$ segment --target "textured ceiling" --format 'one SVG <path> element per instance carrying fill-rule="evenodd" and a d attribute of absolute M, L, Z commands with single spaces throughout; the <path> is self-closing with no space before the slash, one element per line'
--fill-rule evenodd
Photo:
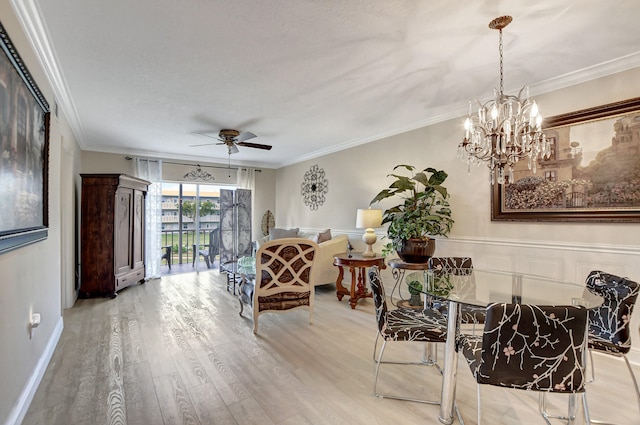
<path fill-rule="evenodd" d="M 529 83 L 533 94 L 561 86 L 565 82 L 593 78 L 606 63 L 609 72 L 640 66 L 640 11 L 637 0 L 538 0 L 426 1 L 376 0 L 134 0 L 13 0 L 30 34 L 36 39 L 53 75 L 57 99 L 83 149 L 227 163 L 225 146 L 190 147 L 209 140 L 192 133 L 234 128 L 259 135 L 252 142 L 274 145 L 271 151 L 243 148 L 231 157 L 232 163 L 275 168 L 466 113 L 469 98 L 487 99 L 498 82 L 498 33 L 489 29 L 487 23 L 497 16 L 510 13 L 515 21 L 504 30 L 505 90 L 511 92 Z"/>

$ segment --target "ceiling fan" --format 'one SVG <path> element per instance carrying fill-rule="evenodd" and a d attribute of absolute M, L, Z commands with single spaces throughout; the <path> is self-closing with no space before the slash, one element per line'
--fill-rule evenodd
<path fill-rule="evenodd" d="M 229 155 L 239 152 L 238 147 L 246 147 L 267 150 L 271 150 L 273 146 L 269 145 L 247 142 L 245 141 L 258 137 L 253 133 L 248 131 L 240 133 L 239 131 L 232 129 L 221 129 L 217 136 L 206 133 L 195 133 L 206 137 L 215 138 L 221 142 L 191 145 L 193 147 L 209 145 L 227 145 Z"/>

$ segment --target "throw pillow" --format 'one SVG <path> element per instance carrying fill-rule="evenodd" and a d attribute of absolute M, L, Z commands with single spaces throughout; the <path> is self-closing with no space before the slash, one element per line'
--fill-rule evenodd
<path fill-rule="evenodd" d="M 314 236 L 313 241 L 318 244 L 329 240 L 332 238 L 330 229 L 326 229 L 325 231 L 319 232 Z"/>
<path fill-rule="evenodd" d="M 284 238 L 289 238 L 298 237 L 299 228 L 289 229 L 273 228 L 269 228 L 269 240 L 274 240 Z"/>

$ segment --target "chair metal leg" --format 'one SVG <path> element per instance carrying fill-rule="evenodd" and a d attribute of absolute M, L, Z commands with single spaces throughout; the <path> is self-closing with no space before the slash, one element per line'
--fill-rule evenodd
<path fill-rule="evenodd" d="M 428 404 L 439 405 L 441 401 L 419 399 L 415 398 L 406 397 L 398 396 L 390 394 L 382 394 L 377 392 L 377 385 L 379 374 L 380 367 L 382 363 L 391 364 L 416 365 L 425 365 L 421 362 L 410 363 L 408 362 L 382 362 L 383 353 L 386 347 L 387 341 L 383 340 L 380 353 L 376 362 L 373 390 L 375 396 L 382 398 L 386 398 L 400 400 L 423 403 Z M 376 341 L 377 344 L 377 338 Z"/>
<path fill-rule="evenodd" d="M 590 425 L 592 423 L 590 417 L 587 400 L 586 394 L 586 390 L 582 395 L 582 400 L 584 412 L 585 422 L 586 425 Z"/>
<path fill-rule="evenodd" d="M 376 353 L 377 347 L 377 343 L 380 335 L 379 332 L 376 332 L 376 337 L 374 345 L 373 354 L 373 361 L 376 362 L 377 362 Z"/>
<path fill-rule="evenodd" d="M 568 407 L 568 414 L 565 416 L 557 415 L 553 415 L 549 414 L 546 410 L 546 393 L 542 391 L 539 395 L 539 412 L 542 416 L 545 421 L 548 425 L 553 425 L 548 419 L 555 419 L 567 421 L 570 425 L 576 418 L 576 414 L 575 397 L 570 396 Z"/>
<path fill-rule="evenodd" d="M 477 388 L 477 425 L 481 425 L 482 416 L 481 403 L 481 393 L 480 384 L 476 384 Z"/>
<path fill-rule="evenodd" d="M 633 382 L 636 393 L 637 400 L 638 406 L 639 412 L 640 410 L 640 391 L 637 380 L 634 373 L 629 361 L 628 360 L 627 355 L 623 356 L 623 357 L 627 366 L 630 375 Z"/>
<path fill-rule="evenodd" d="M 588 351 L 589 357 L 589 363 L 591 372 L 591 376 L 590 380 L 587 381 L 587 383 L 591 383 L 595 381 L 595 371 L 593 358 L 593 354 L 592 350 L 589 349 Z"/>
<path fill-rule="evenodd" d="M 432 345 L 435 343 L 427 342 L 425 347 L 425 351 L 423 355 L 422 361 L 418 362 L 407 362 L 385 361 L 381 361 L 381 363 L 386 364 L 411 365 L 416 365 L 435 366 L 438 370 L 441 375 L 443 371 L 441 367 L 437 362 L 437 350 L 435 346 L 429 349 L 428 345 Z M 376 332 L 376 338 L 374 343 L 373 356 L 373 361 L 378 363 L 378 359 L 376 355 L 377 349 L 377 344 L 380 334 Z"/>

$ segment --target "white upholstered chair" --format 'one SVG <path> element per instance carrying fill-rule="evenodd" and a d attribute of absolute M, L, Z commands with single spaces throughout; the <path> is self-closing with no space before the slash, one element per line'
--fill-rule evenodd
<path fill-rule="evenodd" d="M 309 310 L 309 322 L 312 323 L 314 292 L 314 266 L 318 245 L 312 241 L 300 238 L 284 238 L 266 242 L 260 246 L 256 254 L 256 274 L 253 298 L 253 317 L 254 323 L 253 332 L 257 334 L 258 326 L 258 316 L 268 312 L 281 312 L 300 308 Z"/>

